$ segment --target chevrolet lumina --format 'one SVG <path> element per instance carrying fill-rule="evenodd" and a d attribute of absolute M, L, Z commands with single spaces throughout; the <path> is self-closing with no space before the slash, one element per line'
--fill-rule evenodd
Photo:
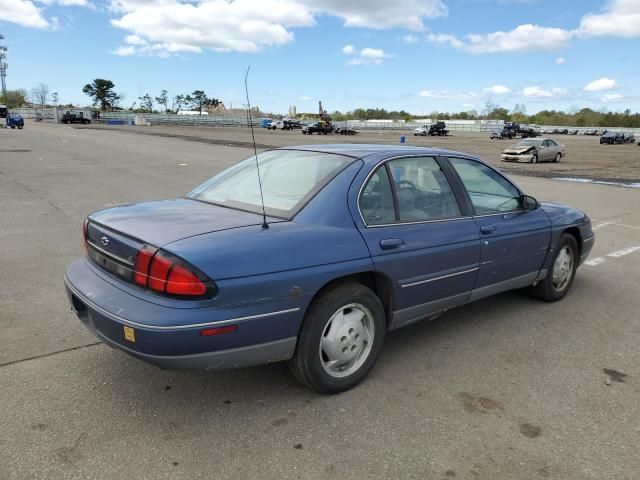
<path fill-rule="evenodd" d="M 595 243 L 590 221 L 585 213 L 570 207 L 537 201 L 492 167 L 467 154 L 429 148 L 370 145 L 317 145 L 283 148 L 258 154 L 264 213 L 254 156 L 213 177 L 183 198 L 135 204 L 106 209 L 87 216 L 82 232 L 87 256 L 70 264 L 64 277 L 69 301 L 82 323 L 104 343 L 150 363 L 169 369 L 218 369 L 287 361 L 298 380 L 319 392 L 334 393 L 353 387 L 370 372 L 382 348 L 387 332 L 436 315 L 444 311 L 504 291 L 524 288 L 548 303 L 563 298 L 571 287 L 577 270 Z"/>

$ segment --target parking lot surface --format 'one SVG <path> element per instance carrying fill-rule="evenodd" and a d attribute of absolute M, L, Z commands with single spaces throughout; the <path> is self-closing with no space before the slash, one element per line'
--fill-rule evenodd
<path fill-rule="evenodd" d="M 588 263 L 580 268 L 571 293 L 560 303 L 544 304 L 520 292 L 510 292 L 451 311 L 434 321 L 419 323 L 390 334 L 378 364 L 363 385 L 337 396 L 318 396 L 297 384 L 284 364 L 221 372 L 165 372 L 98 343 L 69 311 L 62 281 L 65 265 L 82 254 L 80 231 L 83 218 L 92 211 L 117 204 L 180 196 L 222 169 L 250 155 L 247 129 L 209 131 L 204 142 L 177 137 L 29 123 L 24 131 L 0 131 L 0 447 L 0 479 L 126 478 L 405 479 L 633 479 L 640 470 L 640 348 L 640 190 L 615 186 L 579 184 L 545 178 L 513 177 L 526 192 L 541 200 L 563 202 L 582 209 L 590 215 L 598 238 Z M 465 139 L 454 137 L 423 142 L 476 152 Z M 276 134 L 279 143 L 305 143 L 307 136 L 286 137 Z M 345 141 L 339 137 L 316 137 L 312 141 Z M 616 146 L 636 156 L 638 147 Z M 266 147 L 265 133 L 256 140 Z"/>

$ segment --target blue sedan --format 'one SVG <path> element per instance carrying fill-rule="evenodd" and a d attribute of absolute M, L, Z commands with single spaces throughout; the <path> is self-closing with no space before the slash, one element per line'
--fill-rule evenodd
<path fill-rule="evenodd" d="M 377 145 L 314 145 L 278 149 L 258 154 L 224 171 L 180 199 L 126 205 L 93 213 L 86 219 L 82 233 L 87 255 L 71 264 L 64 275 L 68 297 L 81 322 L 104 343 L 165 369 L 214 369 L 240 367 L 288 360 L 295 377 L 318 392 L 333 393 L 352 388 L 370 372 L 382 348 L 387 332 L 436 315 L 444 311 L 507 290 L 526 288 L 542 301 L 559 301 L 570 290 L 578 267 L 589 254 L 595 239 L 586 214 L 571 207 L 537 201 L 492 167 L 467 154 L 436 149 Z"/>

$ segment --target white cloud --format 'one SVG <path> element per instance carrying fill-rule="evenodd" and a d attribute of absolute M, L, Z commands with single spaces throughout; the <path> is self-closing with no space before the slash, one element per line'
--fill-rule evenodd
<path fill-rule="evenodd" d="M 416 35 L 410 34 L 406 34 L 408 35 L 404 35 L 402 38 L 403 43 L 408 44 L 415 44 L 419 43 L 419 39 Z"/>
<path fill-rule="evenodd" d="M 33 1 L 29 0 L 0 0 L 0 21 L 4 21 L 18 24 L 25 27 L 40 28 L 45 28 L 49 26 L 49 22 L 44 17 L 40 8 L 36 7 Z"/>
<path fill-rule="evenodd" d="M 640 37 L 640 0 L 609 0 L 603 12 L 598 14 L 590 13 L 582 17 L 578 33 L 584 36 L 611 36 L 629 38 L 635 38 Z"/>
<path fill-rule="evenodd" d="M 350 45 L 345 45 L 342 49 L 342 53 L 349 55 L 353 54 L 355 53 L 355 49 L 354 46 L 349 44 Z"/>
<path fill-rule="evenodd" d="M 121 56 L 130 56 L 136 54 L 136 48 L 133 46 L 122 46 L 112 52 L 114 55 Z"/>
<path fill-rule="evenodd" d="M 302 101 L 310 101 L 311 99 L 311 97 L 309 96 L 301 96 L 298 98 Z"/>
<path fill-rule="evenodd" d="M 600 79 L 593 81 L 585 86 L 584 89 L 586 91 L 596 91 L 609 90 L 617 87 L 616 80 L 606 77 Z"/>
<path fill-rule="evenodd" d="M 559 65 L 563 65 L 566 64 L 566 59 L 563 57 L 559 57 L 555 59 L 555 64 Z"/>
<path fill-rule="evenodd" d="M 50 5 L 57 4 L 63 6 L 89 6 L 90 4 L 88 0 L 37 0 L 38 2 L 46 5 Z"/>
<path fill-rule="evenodd" d="M 368 64 L 378 65 L 382 64 L 384 59 L 392 57 L 392 55 L 387 54 L 381 49 L 366 47 L 358 51 L 353 45 L 346 45 L 342 50 L 343 53 L 352 57 L 347 61 L 347 65 L 355 66 L 360 65 L 370 65 Z"/>
<path fill-rule="evenodd" d="M 531 87 L 526 87 L 521 91 L 522 96 L 532 98 L 555 98 L 565 96 L 569 93 L 567 89 L 556 87 L 549 90 L 545 90 L 538 86 L 529 86 Z"/>
<path fill-rule="evenodd" d="M 559 28 L 551 28 L 530 24 L 525 24 L 508 31 L 499 31 L 486 34 L 469 34 L 462 40 L 453 35 L 436 35 L 432 34 L 427 37 L 430 42 L 441 44 L 447 44 L 455 48 L 475 54 L 483 54 L 505 52 L 541 51 L 558 49 L 567 45 L 572 36 L 572 32 Z"/>
<path fill-rule="evenodd" d="M 317 0 L 313 2 L 306 2 L 302 0 L 283 0 L 287 2 L 295 1 L 300 8 L 313 10 L 317 14 L 324 13 L 341 18 L 347 27 L 358 27 L 379 29 L 394 28 L 404 28 L 417 31 L 424 29 L 423 18 L 431 19 L 446 16 L 449 12 L 442 0 L 398 0 L 391 2 L 387 0 Z"/>
<path fill-rule="evenodd" d="M 501 95 L 509 93 L 511 93 L 511 89 L 503 85 L 501 85 L 497 84 L 490 87 L 483 88 L 483 92 L 486 93 L 497 95 Z"/>
<path fill-rule="evenodd" d="M 411 0 L 399 0 L 393 3 L 386 0 L 354 0 L 347 2 L 340 0 L 318 0 L 311 2 L 299 0 L 110 0 L 109 10 L 116 15 L 111 24 L 143 39 L 150 45 L 157 46 L 154 50 L 161 51 L 160 45 L 179 45 L 199 51 L 205 49 L 220 51 L 257 52 L 266 47 L 284 45 L 294 40 L 293 28 L 315 27 L 317 16 L 328 15 L 340 18 L 345 26 L 375 29 L 404 28 L 418 31 L 424 29 L 424 19 L 447 15 L 447 9 L 441 0 L 421 0 L 417 3 Z"/>
<path fill-rule="evenodd" d="M 388 57 L 382 49 L 365 48 L 360 51 L 360 56 L 364 58 L 378 59 Z"/>
<path fill-rule="evenodd" d="M 464 42 L 463 42 L 453 35 L 441 34 L 429 34 L 426 39 L 430 42 L 443 45 L 449 45 L 457 49 L 463 49 L 465 46 Z"/>
<path fill-rule="evenodd" d="M 617 103 L 621 102 L 625 100 L 623 96 L 619 94 L 606 94 L 602 97 L 601 101 L 607 103 Z"/>

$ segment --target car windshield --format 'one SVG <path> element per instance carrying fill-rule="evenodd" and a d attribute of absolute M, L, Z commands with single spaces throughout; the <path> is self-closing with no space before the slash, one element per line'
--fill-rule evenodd
<path fill-rule="evenodd" d="M 539 140 L 521 140 L 515 145 L 518 146 L 539 146 L 541 143 L 541 141 Z"/>
<path fill-rule="evenodd" d="M 341 155 L 294 150 L 275 150 L 258 154 L 258 159 L 266 215 L 290 219 L 298 213 L 302 207 L 342 170 L 349 164 L 353 162 L 354 158 Z M 186 197 L 226 207 L 262 214 L 262 209 L 255 155 L 215 176 L 189 193 Z"/>

